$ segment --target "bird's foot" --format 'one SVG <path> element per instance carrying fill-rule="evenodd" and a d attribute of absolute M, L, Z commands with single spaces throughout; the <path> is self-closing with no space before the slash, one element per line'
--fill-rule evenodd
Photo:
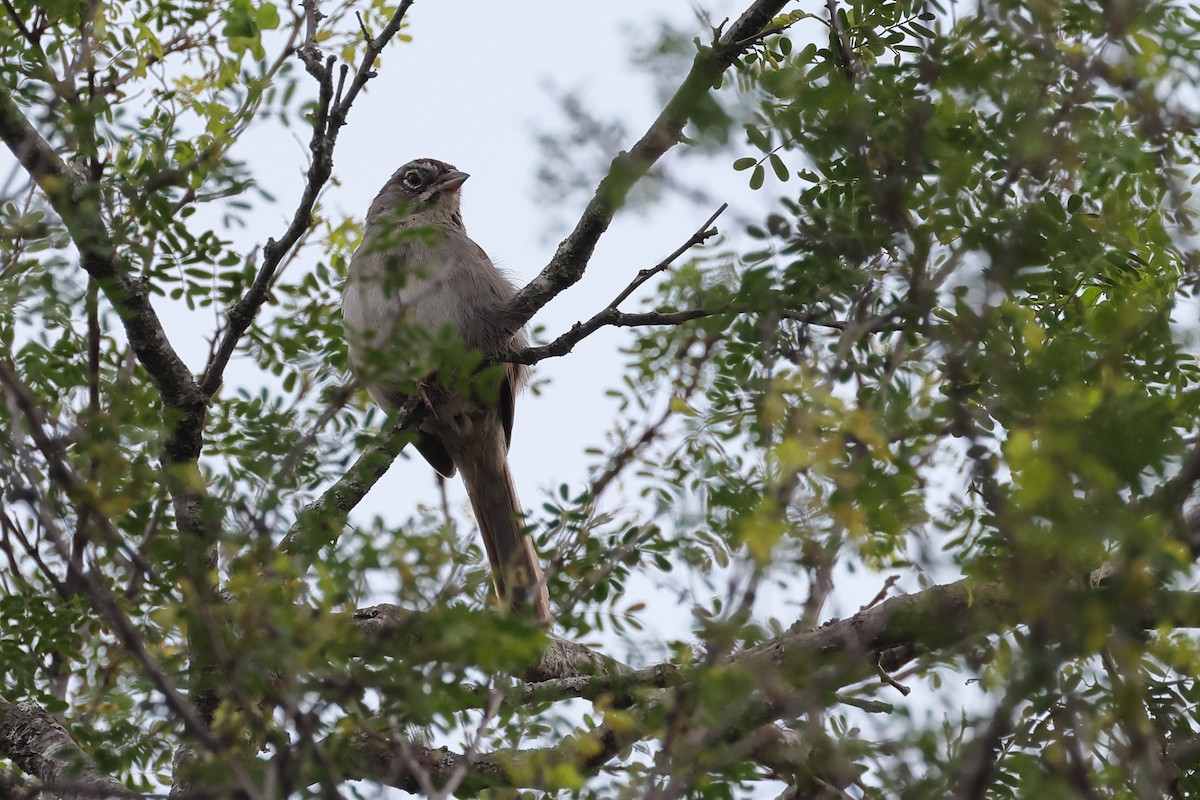
<path fill-rule="evenodd" d="M 428 390 L 428 378 L 423 378 L 416 381 L 416 387 L 418 394 L 421 399 L 423 404 L 428 412 L 436 419 L 437 414 L 429 395 Z"/>

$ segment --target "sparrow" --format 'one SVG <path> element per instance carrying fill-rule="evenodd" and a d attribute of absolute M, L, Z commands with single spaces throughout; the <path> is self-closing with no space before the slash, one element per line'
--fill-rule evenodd
<path fill-rule="evenodd" d="M 463 383 L 430 374 L 429 345 L 447 332 L 458 338 L 466 349 L 480 351 L 485 358 L 496 361 L 527 346 L 525 331 L 507 332 L 500 314 L 517 289 L 465 231 L 459 198 L 468 174 L 445 162 L 422 157 L 399 168 L 384 185 L 368 209 L 362 240 L 351 260 L 341 303 L 352 369 L 376 404 L 389 414 L 403 405 L 414 391 L 420 393 L 429 412 L 417 431 L 416 449 L 440 475 L 449 478 L 460 471 L 486 548 L 500 604 L 547 627 L 552 621 L 545 582 L 531 538 L 522 529 L 521 509 L 507 461 L 517 393 L 528 379 L 525 365 L 505 362 L 503 376 L 494 390 L 469 383 L 468 391 L 453 391 Z"/>

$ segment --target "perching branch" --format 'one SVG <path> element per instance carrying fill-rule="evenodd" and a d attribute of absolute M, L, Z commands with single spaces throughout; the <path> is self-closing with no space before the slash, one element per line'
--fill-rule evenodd
<path fill-rule="evenodd" d="M 724 34 L 715 33 L 712 46 L 701 46 L 690 71 L 653 124 L 629 152 L 617 156 L 574 230 L 561 244 L 548 266 L 515 296 L 504 313 L 505 322 L 514 332 L 528 321 L 534 313 L 581 277 L 599 238 L 603 234 L 631 188 L 667 150 L 684 140 L 683 131 L 700 99 L 711 90 L 735 59 L 751 45 L 787 0 L 757 0 Z M 304 509 L 283 540 L 284 551 L 308 558 L 338 537 L 346 515 L 378 479 L 402 449 L 403 432 L 415 423 L 402 413 L 385 442 L 364 453 L 348 472 L 318 500 Z M 530 348 L 512 360 L 525 364 L 568 352 L 575 344 L 601 327 L 617 325 L 677 324 L 715 312 L 697 309 L 663 315 L 622 314 L 611 307 L 544 348 Z M 220 376 L 237 341 L 265 296 L 265 284 L 261 300 L 252 288 L 230 313 L 230 326 L 200 385 L 208 395 L 220 385 Z M 368 46 L 368 54 L 342 100 L 332 107 L 328 128 L 335 134 L 355 95 L 370 76 L 366 68 L 386 43 L 385 37 L 395 33 L 411 1 L 402 2 L 387 29 Z M 310 38 L 300 50 L 309 72 L 328 85 L 330 60 L 322 67 L 313 36 L 320 12 L 308 4 Z M 318 143 L 320 126 L 314 128 L 313 144 Z M 698 232 L 705 233 L 720 211 Z M 275 269 L 264 264 L 259 277 Z M 692 244 L 667 259 L 668 264 Z M 318 115 L 328 106 L 323 97 Z M 625 293 L 614 300 L 614 305 L 627 297 Z M 630 292 L 641 283 L 635 277 Z M 266 260 L 280 257 L 272 251 Z"/>
<path fill-rule="evenodd" d="M 702 98 L 719 84 L 724 73 L 756 39 L 770 21 L 786 4 L 787 0 L 756 0 L 726 32 L 715 34 L 711 46 L 701 46 L 688 74 L 652 125 L 631 149 L 615 158 L 608 173 L 601 181 L 575 228 L 560 245 L 549 263 L 535 279 L 517 293 L 506 309 L 505 322 L 514 332 L 531 319 L 534 314 L 556 296 L 581 278 L 600 237 L 606 230 L 631 189 L 668 150 L 684 140 L 683 131 Z"/>

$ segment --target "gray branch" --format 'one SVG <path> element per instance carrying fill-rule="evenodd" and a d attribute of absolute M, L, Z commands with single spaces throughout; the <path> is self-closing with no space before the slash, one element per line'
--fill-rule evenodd
<path fill-rule="evenodd" d="M 135 794 L 115 779 L 101 772 L 93 761 L 79 746 L 57 720 L 34 702 L 12 703 L 0 698 L 0 753 L 46 787 L 57 787 L 51 790 L 63 800 L 93 800 L 104 797 L 128 797 Z"/>
<path fill-rule="evenodd" d="M 830 621 L 815 630 L 796 627 L 761 646 L 728 657 L 721 668 L 739 668 L 752 677 L 754 687 L 748 694 L 728 697 L 724 711 L 709 708 L 706 736 L 716 743 L 727 743 L 731 759 L 748 753 L 777 769 L 787 768 L 794 786 L 846 786 L 857 777 L 857 768 L 849 762 L 827 763 L 781 747 L 776 721 L 796 714 L 795 709 L 809 707 L 797 698 L 811 698 L 817 708 L 842 687 L 876 678 L 891 686 L 881 669 L 896 669 L 921 654 L 943 652 L 979 637 L 1002 634 L 1028 622 L 1003 586 L 963 580 L 886 600 L 846 619 Z M 687 690 L 698 669 L 683 670 L 666 663 L 635 670 L 605 665 L 593 672 L 587 663 L 602 664 L 604 657 L 573 644 L 555 640 L 550 647 L 565 659 L 541 675 L 531 669 L 517 702 L 544 702 L 574 697 L 611 699 L 613 706 L 633 703 L 628 724 L 619 733 L 606 726 L 577 733 L 552 747 L 480 753 L 468 763 L 464 755 L 441 748 L 425 747 L 389 734 L 359 732 L 331 738 L 323 746 L 347 755 L 344 777 L 371 780 L 418 792 L 418 772 L 436 784 L 465 768 L 467 776 L 455 793 L 465 796 L 496 786 L 554 790 L 555 765 L 567 765 L 581 775 L 592 775 L 627 746 L 658 733 L 662 710 L 673 692 Z M 1150 631 L 1164 624 L 1200 628 L 1200 592 L 1164 591 L 1142 611 L 1141 625 Z M 370 636 L 387 636 L 410 628 L 411 616 L 394 606 L 378 606 L 356 613 L 356 622 Z M 887 711 L 887 704 L 875 703 L 867 709 L 873 712 Z M 1108 591 L 1080 586 L 1074 592 Z"/>

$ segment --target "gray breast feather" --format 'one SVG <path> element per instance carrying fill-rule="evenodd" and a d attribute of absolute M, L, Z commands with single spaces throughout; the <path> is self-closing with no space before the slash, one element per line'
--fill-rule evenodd
<path fill-rule="evenodd" d="M 432 243 L 425 238 L 409 237 L 380 250 L 375 236 L 366 238 L 353 257 L 343 296 L 343 313 L 352 357 L 371 343 L 379 347 L 392 336 L 402 318 L 435 334 L 448 324 L 470 349 L 477 348 L 492 358 L 525 346 L 526 340 L 523 330 L 505 341 L 496 336 L 498 310 L 515 295 L 515 287 L 492 263 L 483 250 L 458 229 L 437 228 L 441 241 Z"/>

